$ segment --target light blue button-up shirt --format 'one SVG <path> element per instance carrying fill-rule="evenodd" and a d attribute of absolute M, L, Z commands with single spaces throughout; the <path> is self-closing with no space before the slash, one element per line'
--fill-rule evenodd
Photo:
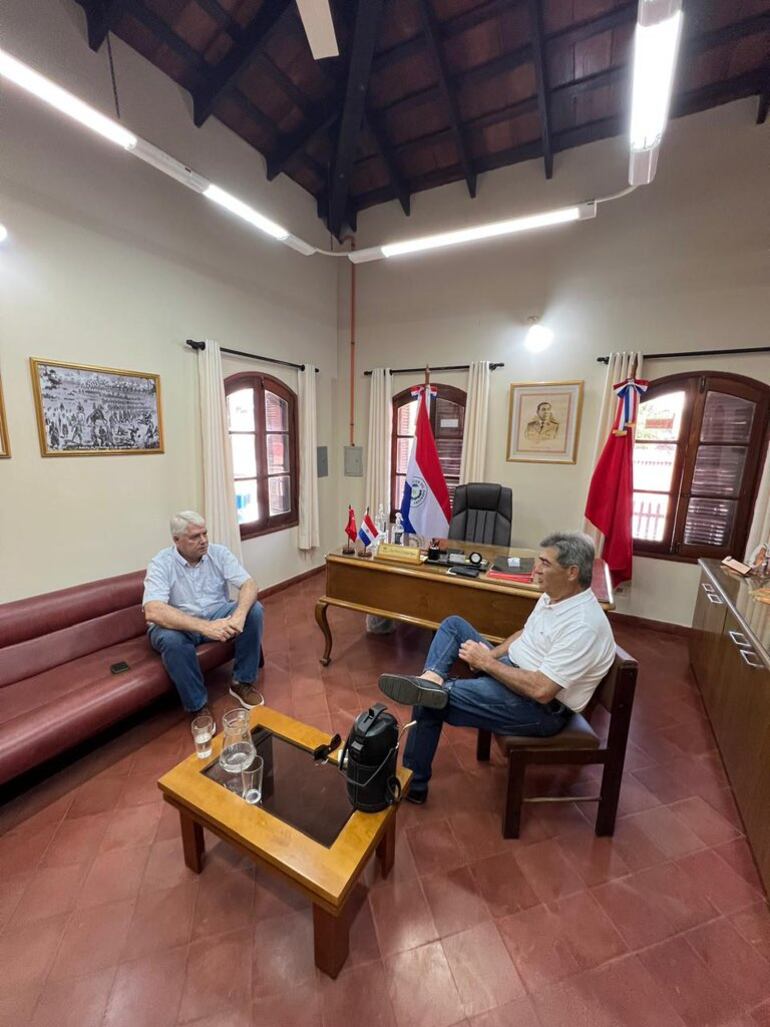
<path fill-rule="evenodd" d="M 189 564 L 173 545 L 161 551 L 150 561 L 144 583 L 143 606 L 152 601 L 164 602 L 189 615 L 206 618 L 221 605 L 229 600 L 229 585 L 239 589 L 250 576 L 227 547 L 217 544 L 210 544 L 207 552 L 197 564 Z"/>

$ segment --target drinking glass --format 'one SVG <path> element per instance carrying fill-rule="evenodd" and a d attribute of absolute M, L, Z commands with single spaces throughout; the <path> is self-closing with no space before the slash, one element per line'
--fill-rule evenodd
<path fill-rule="evenodd" d="M 225 713 L 223 717 L 223 745 L 219 763 L 226 772 L 236 775 L 253 762 L 256 752 L 250 730 L 249 711 L 242 709 L 234 709 Z"/>
<path fill-rule="evenodd" d="M 194 719 L 191 724 L 191 730 L 195 745 L 196 755 L 201 759 L 205 759 L 211 756 L 212 750 L 212 746 L 211 741 L 215 733 L 215 723 L 213 718 L 209 715 L 202 715 Z"/>
<path fill-rule="evenodd" d="M 242 796 L 245 801 L 250 804 L 259 804 L 262 796 L 262 788 L 264 764 L 263 758 L 259 756 L 255 756 L 254 761 L 246 768 L 242 772 Z"/>

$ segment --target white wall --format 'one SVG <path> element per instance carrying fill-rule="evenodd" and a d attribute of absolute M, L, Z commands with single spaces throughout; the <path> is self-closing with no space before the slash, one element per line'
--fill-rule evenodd
<path fill-rule="evenodd" d="M 0 252 L 0 364 L 13 457 L 0 462 L 0 602 L 140 568 L 168 539 L 168 514 L 201 504 L 196 357 L 183 342 L 187 337 L 217 339 L 219 345 L 318 365 L 319 444 L 331 445 L 332 393 L 336 376 L 336 268 L 318 260 L 314 263 L 265 238 L 191 192 L 11 88 L 4 88 L 0 116 L 0 219 L 11 234 Z M 30 356 L 158 373 L 162 378 L 165 455 L 42 459 L 39 449 L 28 360 Z M 118 40 L 113 42 L 123 119 L 128 126 L 313 241 L 321 238 L 313 200 L 286 177 L 268 185 L 261 156 L 213 119 L 201 130 L 193 128 L 187 95 Z M 69 3 L 5 0 L 2 19 L 3 46 L 108 113 L 113 109 L 105 53 L 91 54 L 85 41 L 82 12 Z M 330 538 L 311 557 L 298 552 L 296 528 L 245 543 L 245 563 L 263 587 L 321 563 Z M 321 526 L 332 525 L 333 476 L 320 480 Z M 296 391 L 296 374 L 279 374 Z M 227 361 L 228 372 L 248 365 Z"/>
<path fill-rule="evenodd" d="M 358 276 L 358 368 L 464 363 L 475 358 L 506 363 L 492 375 L 486 478 L 514 488 L 514 541 L 533 546 L 550 528 L 580 528 L 593 461 L 599 401 L 606 369 L 595 358 L 614 350 L 635 349 L 650 353 L 767 345 L 770 316 L 767 238 L 768 128 L 755 126 L 756 101 L 743 101 L 671 124 L 654 185 L 600 208 L 598 219 L 527 236 L 361 266 Z M 478 199 L 470 202 L 460 183 L 413 197 L 413 218 L 400 217 L 393 203 L 361 216 L 358 247 L 554 207 L 618 190 L 626 179 L 625 141 L 616 138 L 557 155 L 554 180 L 545 182 L 539 160 L 481 177 Z M 505 450 L 510 382 L 584 379 L 585 399 L 576 466 L 507 463 Z M 618 596 L 618 610 L 656 620 L 690 624 L 698 573 L 695 565 L 637 558 L 632 586 Z M 770 355 L 646 362 L 645 375 L 650 378 L 695 368 L 729 370 L 770 382 Z M 553 346 L 541 355 L 527 353 L 523 342 L 528 315 L 538 315 L 556 332 Z M 365 439 L 368 398 L 367 381 L 358 375 L 358 438 Z M 340 339 L 340 382 L 344 381 L 347 358 L 347 308 L 343 297 Z M 363 488 L 355 479 L 343 479 L 346 498 L 361 503 Z M 467 374 L 437 375 L 437 380 L 466 387 Z M 394 392 L 412 383 L 407 377 L 394 378 Z M 340 413 L 340 424 L 347 422 L 347 406 Z"/>

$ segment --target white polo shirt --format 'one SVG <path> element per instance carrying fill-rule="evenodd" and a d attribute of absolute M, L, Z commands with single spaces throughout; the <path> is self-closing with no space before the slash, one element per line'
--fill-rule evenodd
<path fill-rule="evenodd" d="M 542 595 L 526 622 L 522 634 L 509 645 L 508 655 L 512 663 L 525 670 L 541 672 L 561 688 L 556 699 L 577 713 L 585 708 L 595 689 L 612 664 L 615 653 L 615 644 L 610 625 L 591 588 L 554 604 L 546 593 Z"/>

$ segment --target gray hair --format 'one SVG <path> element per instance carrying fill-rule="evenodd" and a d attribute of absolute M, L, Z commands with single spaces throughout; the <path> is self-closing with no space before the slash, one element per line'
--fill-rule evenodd
<path fill-rule="evenodd" d="M 561 567 L 568 568 L 575 565 L 578 569 L 578 581 L 583 589 L 587 589 L 592 583 L 595 548 L 592 539 L 587 535 L 581 532 L 557 532 L 549 535 L 540 542 L 540 546 L 544 548 L 554 548 L 557 552 L 557 561 Z"/>
<path fill-rule="evenodd" d="M 174 515 L 170 518 L 170 528 L 173 539 L 183 536 L 190 525 L 201 526 L 205 526 L 205 520 L 198 512 L 188 510 L 179 512 Z"/>

